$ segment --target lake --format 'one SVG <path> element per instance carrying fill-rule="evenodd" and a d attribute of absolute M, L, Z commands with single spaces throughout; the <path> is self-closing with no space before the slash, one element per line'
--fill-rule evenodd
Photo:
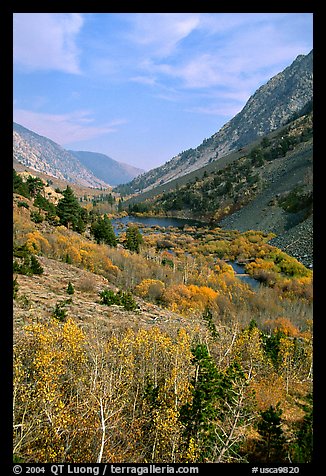
<path fill-rule="evenodd" d="M 189 219 L 185 219 L 170 217 L 147 217 L 125 216 L 125 217 L 113 219 L 111 221 L 114 229 L 117 234 L 120 232 L 121 228 L 125 228 L 128 223 L 133 223 L 142 225 L 148 227 L 154 226 L 167 227 L 173 227 L 194 226 L 203 226 L 203 224 L 194 220 Z"/>

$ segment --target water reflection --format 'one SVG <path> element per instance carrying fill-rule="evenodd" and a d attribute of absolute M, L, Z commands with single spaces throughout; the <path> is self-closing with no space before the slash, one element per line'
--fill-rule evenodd
<path fill-rule="evenodd" d="M 203 224 L 194 220 L 169 217 L 145 217 L 125 216 L 125 217 L 113 219 L 111 221 L 116 234 L 118 234 L 130 223 L 137 224 L 141 226 L 152 227 L 164 227 L 166 228 L 171 227 L 175 227 L 179 228 L 185 226 L 198 226 Z"/>
<path fill-rule="evenodd" d="M 233 261 L 228 261 L 228 264 L 231 265 L 235 273 L 235 276 L 240 279 L 247 284 L 253 289 L 255 290 L 259 288 L 261 283 L 257 280 L 248 275 L 245 270 L 245 266 Z"/>

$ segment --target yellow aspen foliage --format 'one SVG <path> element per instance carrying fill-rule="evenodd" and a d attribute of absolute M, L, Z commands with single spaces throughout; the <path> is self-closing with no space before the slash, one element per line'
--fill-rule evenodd
<path fill-rule="evenodd" d="M 270 271 L 275 271 L 276 269 L 274 262 L 272 261 L 265 260 L 261 258 L 256 258 L 253 262 L 249 263 L 246 265 L 246 269 L 247 273 L 254 275 L 259 271 L 261 270 Z"/>
<path fill-rule="evenodd" d="M 179 450 L 178 452 L 181 436 L 181 429 L 179 421 L 179 413 L 172 408 L 161 405 L 158 409 L 153 411 L 152 418 L 153 429 L 152 432 L 152 445 L 150 457 L 150 462 L 160 462 L 165 463 L 172 462 L 172 463 L 176 462 L 176 457 L 180 457 Z"/>
<path fill-rule="evenodd" d="M 67 434 L 72 441 L 79 438 L 78 431 L 83 420 L 78 418 L 74 401 L 81 387 L 85 383 L 83 369 L 85 362 L 85 336 L 72 320 L 68 319 L 63 325 L 54 319 L 44 324 L 32 324 L 26 327 L 26 334 L 14 347 L 14 358 L 16 373 L 14 384 L 16 400 L 16 404 L 14 408 L 14 418 L 17 430 L 14 437 L 17 452 L 33 458 L 33 461 L 61 461 L 66 459 L 65 451 Z"/>
<path fill-rule="evenodd" d="M 194 311 L 198 311 L 202 312 L 206 307 L 214 305 L 219 293 L 211 288 L 206 286 L 188 285 L 188 286 L 181 284 L 179 285 L 174 285 L 167 287 L 163 295 L 163 298 L 168 305 L 172 310 L 186 314 L 188 314 Z"/>
<path fill-rule="evenodd" d="M 135 356 L 137 380 L 145 390 L 148 396 L 142 403 L 142 411 L 139 417 L 142 421 L 143 429 L 142 439 L 147 442 L 147 462 L 175 462 L 184 459 L 182 443 L 182 430 L 180 426 L 179 415 L 180 408 L 189 401 L 191 394 L 191 386 L 189 382 L 189 375 L 191 367 L 192 354 L 190 348 L 190 338 L 184 330 L 180 330 L 175 340 L 164 334 L 157 327 L 148 331 L 140 330 L 136 337 L 137 351 Z"/>
<path fill-rule="evenodd" d="M 117 276 L 119 272 L 119 268 L 117 266 L 113 265 L 112 261 L 106 256 L 105 255 L 101 257 L 100 264 L 104 272 L 109 274 L 110 275 L 115 277 Z M 100 271 L 100 267 L 99 265 L 97 269 Z"/>
<path fill-rule="evenodd" d="M 295 345 L 294 340 L 287 338 L 281 338 L 280 341 L 279 352 L 279 356 L 281 371 L 281 373 L 285 380 L 286 384 L 286 390 L 288 394 L 289 388 L 290 380 L 295 379 L 296 375 L 295 368 Z"/>
<path fill-rule="evenodd" d="M 271 364 L 268 361 L 264 353 L 263 348 L 261 334 L 260 330 L 256 327 L 250 329 L 246 329 L 239 333 L 236 339 L 232 350 L 234 358 L 238 360 L 245 372 L 253 377 L 264 375 L 269 369 Z"/>
<path fill-rule="evenodd" d="M 192 437 L 191 436 L 188 446 L 187 450 L 185 454 L 185 458 L 184 462 L 186 463 L 190 463 L 198 461 L 201 453 L 199 445 L 194 441 L 196 440 Z"/>
<path fill-rule="evenodd" d="M 71 245 L 72 247 L 72 241 L 68 239 L 70 238 L 64 234 L 61 234 L 60 232 L 62 227 L 57 227 L 60 229 L 55 230 L 55 233 L 53 233 L 53 247 L 56 252 L 56 257 L 61 258 L 62 258 L 66 255 L 68 251 L 67 250 Z M 64 230 L 66 230 L 65 227 Z"/>
<path fill-rule="evenodd" d="M 275 333 L 278 332 L 282 332 L 285 336 L 296 337 L 300 335 L 300 331 L 298 329 L 288 318 L 284 317 L 277 317 L 279 318 L 266 320 L 264 324 L 270 331 L 271 331 Z"/>
<path fill-rule="evenodd" d="M 141 283 L 136 286 L 134 291 L 136 295 L 137 295 L 143 298 L 149 298 L 153 300 L 157 299 L 161 297 L 163 293 L 165 288 L 165 284 L 162 281 L 154 279 L 145 279 L 141 281 Z"/>
<path fill-rule="evenodd" d="M 230 276 L 234 276 L 235 274 L 235 273 L 231 265 L 227 264 L 225 261 L 221 260 L 217 260 L 216 265 L 215 263 L 214 270 L 215 270 L 217 274 L 221 275 L 222 274 L 229 274 Z"/>
<path fill-rule="evenodd" d="M 34 231 L 29 233 L 27 233 L 26 238 L 27 238 L 26 243 L 26 248 L 27 248 L 29 252 L 37 254 L 44 253 L 42 254 L 47 254 L 50 250 L 50 245 L 47 239 L 43 237 L 41 233 L 37 230 Z"/>
<path fill-rule="evenodd" d="M 82 257 L 80 251 L 76 246 L 67 244 L 67 246 L 65 249 L 66 252 L 65 255 L 69 255 L 70 258 L 72 263 L 78 266 L 82 261 Z M 62 256 L 63 259 L 65 257 L 63 256 Z"/>
<path fill-rule="evenodd" d="M 95 270 L 93 258 L 92 254 L 84 249 L 81 249 L 80 251 L 81 261 L 81 265 L 86 269 L 92 272 Z"/>

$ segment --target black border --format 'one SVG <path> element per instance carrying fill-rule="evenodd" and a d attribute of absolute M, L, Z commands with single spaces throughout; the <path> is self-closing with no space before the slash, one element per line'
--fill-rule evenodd
<path fill-rule="evenodd" d="M 1 372 L 0 376 L 3 388 L 1 395 L 1 437 L 0 470 L 5 469 L 4 474 L 12 474 L 12 335 L 12 200 L 12 127 L 13 117 L 12 104 L 13 98 L 12 21 L 13 13 L 20 12 L 33 13 L 40 12 L 123 13 L 152 12 L 153 5 L 140 5 L 136 2 L 122 2 L 88 1 L 68 2 L 48 0 L 41 5 L 36 2 L 11 1 L 11 5 L 2 3 L 0 13 L 1 26 L 0 30 L 3 60 L 1 62 L 2 90 L 1 113 L 1 132 L 2 144 L 1 173 L 0 177 L 2 184 L 1 216 L 3 229 L 2 234 L 6 239 L 2 243 L 1 263 L 5 265 L 5 271 L 2 271 L 1 289 L 3 293 L 1 318 Z M 314 381 L 314 459 L 311 464 L 301 465 L 292 465 L 300 467 L 300 474 L 318 474 L 319 465 L 323 463 L 323 451 L 322 447 L 323 435 L 322 418 L 323 374 L 319 375 L 323 362 L 320 351 L 323 345 L 322 325 L 324 317 L 320 297 L 323 282 L 322 267 L 323 248 L 321 238 L 324 219 L 323 168 L 324 155 L 319 132 L 322 126 L 322 110 L 320 94 L 325 88 L 321 81 L 322 53 L 321 45 L 323 16 L 321 10 L 322 2 L 299 1 L 249 2 L 242 1 L 230 3 L 224 2 L 220 5 L 215 2 L 202 2 L 198 5 L 188 4 L 188 10 L 195 12 L 199 5 L 201 10 L 213 13 L 266 13 L 291 12 L 313 13 L 314 17 L 314 115 L 315 119 L 314 136 L 314 151 L 317 158 L 314 164 L 314 189 L 315 195 L 314 206 L 314 292 L 315 296 L 314 329 L 315 344 L 314 351 L 315 376 Z M 251 464 L 223 464 L 211 463 L 194 465 L 199 467 L 199 475 L 216 470 L 217 474 L 251 474 Z M 162 6 L 155 4 L 158 12 L 184 12 L 185 6 L 167 0 Z M 45 474 L 51 474 L 49 464 L 41 465 L 49 468 Z M 218 12 L 213 10 L 221 6 Z"/>

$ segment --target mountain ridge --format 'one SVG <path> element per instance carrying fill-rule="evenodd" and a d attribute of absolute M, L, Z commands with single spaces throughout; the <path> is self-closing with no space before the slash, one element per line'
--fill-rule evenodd
<path fill-rule="evenodd" d="M 185 150 L 161 166 L 151 170 L 138 177 L 124 187 L 117 187 L 117 191 L 128 191 L 128 193 L 136 193 L 149 190 L 157 186 L 182 176 L 203 166 L 212 161 L 219 160 L 227 154 L 241 148 L 258 138 L 284 125 L 293 115 L 301 110 L 313 99 L 313 50 L 307 55 L 299 55 L 291 64 L 260 87 L 256 91 L 248 100 L 243 109 L 209 138 L 204 140 L 197 148 Z"/>
<path fill-rule="evenodd" d="M 125 200 L 124 205 L 132 213 L 154 214 L 197 220 L 215 226 L 242 231 L 259 230 L 276 234 L 275 242 L 281 249 L 291 250 L 291 254 L 311 268 L 313 257 L 312 237 L 313 191 L 312 169 L 313 165 L 313 109 L 301 116 L 238 151 L 229 154 L 193 172 Z"/>
<path fill-rule="evenodd" d="M 113 186 L 121 184 L 131 180 L 137 176 L 144 172 L 144 170 L 115 160 L 105 154 L 91 151 L 81 151 L 67 150 L 74 156 L 86 167 L 94 173 L 97 177 Z"/>
<path fill-rule="evenodd" d="M 133 166 L 115 161 L 104 154 L 87 152 L 82 151 L 76 152 L 67 150 L 49 138 L 41 135 L 17 123 L 13 122 L 13 160 L 33 170 L 71 183 L 92 188 L 106 188 L 114 186 L 127 180 L 130 180 L 143 171 Z M 89 157 L 92 160 L 85 160 L 85 155 Z M 109 181 L 110 175 L 114 178 L 111 182 Z M 102 167 L 99 162 L 99 157 L 102 162 Z M 92 161 L 95 161 L 95 168 Z"/>

